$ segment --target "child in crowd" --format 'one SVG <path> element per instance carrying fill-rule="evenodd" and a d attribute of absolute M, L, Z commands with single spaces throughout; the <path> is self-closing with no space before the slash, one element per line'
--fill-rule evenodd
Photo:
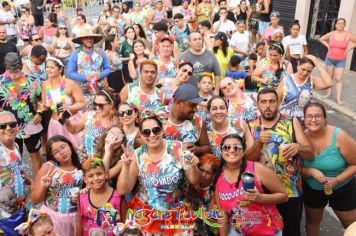
<path fill-rule="evenodd" d="M 142 232 L 138 229 L 134 228 L 136 229 L 127 228 L 129 229 L 125 229 L 121 235 L 122 236 L 143 236 Z"/>
<path fill-rule="evenodd" d="M 208 72 L 203 72 L 200 76 L 197 85 L 199 89 L 199 94 L 201 97 L 206 99 L 206 101 L 204 101 L 198 104 L 197 109 L 197 114 L 205 120 L 207 119 L 208 112 L 207 111 L 207 102 L 212 96 L 212 95 L 214 80 L 213 74 L 212 74 Z"/>
<path fill-rule="evenodd" d="M 106 235 L 111 236 L 115 235 L 113 232 L 114 228 L 120 220 L 120 210 L 121 198 L 116 190 L 109 186 L 107 182 L 108 180 L 109 174 L 104 165 L 103 160 L 96 158 L 89 158 L 84 162 L 82 166 L 84 173 L 84 181 L 89 188 L 89 190 L 79 195 L 77 222 L 77 235 L 89 236 L 90 235 Z"/>
<path fill-rule="evenodd" d="M 22 224 L 17 227 L 16 228 L 16 229 L 19 233 L 23 235 L 36 236 L 44 236 L 42 235 L 51 236 L 59 236 L 55 231 L 53 222 L 48 214 L 39 211 L 35 209 L 31 209 L 29 213 L 27 222 Z"/>
<path fill-rule="evenodd" d="M 259 61 L 263 59 L 263 57 L 264 59 L 266 55 L 265 46 L 265 42 L 259 42 L 256 47 L 257 61 Z"/>
<path fill-rule="evenodd" d="M 257 59 L 258 58 L 257 54 L 253 53 L 251 53 L 248 57 L 248 66 L 245 67 L 245 71 L 246 71 L 248 76 L 246 77 L 245 82 L 245 90 L 249 91 L 250 92 L 257 92 L 257 83 L 251 79 L 251 75 L 252 75 L 254 70 L 256 69 Z"/>
<path fill-rule="evenodd" d="M 229 70 L 226 71 L 226 77 L 229 77 L 235 80 L 237 83 L 240 89 L 244 90 L 245 86 L 245 80 L 247 76 L 247 72 L 243 71 L 240 65 L 241 61 L 241 59 L 239 56 L 235 55 L 231 57 L 229 64 Z"/>

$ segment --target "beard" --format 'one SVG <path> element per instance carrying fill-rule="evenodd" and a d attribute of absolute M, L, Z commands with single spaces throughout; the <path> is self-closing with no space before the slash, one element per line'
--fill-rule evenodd
<path fill-rule="evenodd" d="M 261 111 L 261 115 L 265 120 L 270 121 L 271 121 L 276 117 L 278 110 L 272 111 L 274 110 L 267 109 L 265 110 L 262 112 Z M 266 115 L 265 112 L 267 111 L 271 113 L 271 115 Z"/>

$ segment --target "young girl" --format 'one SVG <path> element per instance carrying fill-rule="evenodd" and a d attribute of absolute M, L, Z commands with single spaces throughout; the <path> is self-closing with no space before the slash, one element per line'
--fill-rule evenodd
<path fill-rule="evenodd" d="M 42 236 L 44 235 L 49 236 L 59 236 L 54 229 L 54 225 L 49 215 L 43 212 L 39 211 L 35 209 L 31 209 L 29 213 L 27 222 L 20 225 L 15 229 L 22 235 L 37 236 Z"/>
<path fill-rule="evenodd" d="M 197 108 L 197 112 L 196 114 L 203 118 L 205 120 L 206 120 L 208 115 L 207 108 L 207 102 L 212 96 L 213 85 L 214 79 L 212 74 L 207 72 L 203 72 L 205 73 L 202 73 L 198 81 L 199 95 L 207 100 L 198 104 Z"/>
<path fill-rule="evenodd" d="M 52 221 L 56 223 L 54 227 L 56 232 L 60 235 L 75 235 L 75 223 L 77 208 L 77 204 L 73 203 L 77 198 L 77 194 L 82 185 L 83 173 L 82 173 L 78 157 L 71 142 L 63 136 L 57 135 L 49 139 L 47 146 L 47 156 L 48 162 L 42 165 L 36 176 L 35 182 L 32 187 L 31 200 L 34 205 L 44 202 L 40 211 L 46 213 L 54 220 Z"/>
<path fill-rule="evenodd" d="M 84 179 L 85 183 L 90 187 L 88 191 L 80 194 L 79 198 L 77 220 L 77 235 L 89 236 L 90 235 L 101 235 L 114 236 L 113 229 L 120 220 L 120 209 L 121 199 L 117 191 L 108 185 L 107 182 L 109 175 L 105 168 L 102 160 L 98 158 L 89 158 L 83 163 Z"/>

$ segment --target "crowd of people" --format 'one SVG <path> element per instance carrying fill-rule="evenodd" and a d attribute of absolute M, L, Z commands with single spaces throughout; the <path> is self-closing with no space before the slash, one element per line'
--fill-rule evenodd
<path fill-rule="evenodd" d="M 313 100 L 313 90 L 327 90 L 330 97 L 335 74 L 337 102 L 342 105 L 342 73 L 347 52 L 356 46 L 356 35 L 344 30 L 346 20 L 338 18 L 335 30 L 320 39 L 328 48 L 325 70 L 317 57 L 308 54 L 307 40 L 300 32 L 300 25 L 296 19 L 288 30 L 279 25 L 280 14 L 273 10 L 273 0 L 220 0 L 214 3 L 209 0 L 181 0 L 176 8 L 172 4 L 178 2 L 164 0 L 124 1 L 116 6 L 107 1 L 95 24 L 86 19 L 83 9 L 78 8 L 72 22 L 65 12 L 60 1 L 54 2 L 50 13 L 43 17 L 45 1 L 33 0 L 31 6 L 21 6 L 21 17 L 14 19 L 9 2 L 3 1 L 0 19 L 0 235 L 66 236 L 79 235 L 193 235 L 299 236 L 304 227 L 308 236 L 319 235 L 324 208 L 329 204 L 345 229 L 356 221 L 356 158 L 356 141 L 345 131 L 328 123 L 324 106 Z M 305 212 L 305 226 L 300 226 L 304 206 Z M 16 44 L 21 39 L 25 46 L 19 51 Z M 311 75 L 316 68 L 321 76 Z"/>

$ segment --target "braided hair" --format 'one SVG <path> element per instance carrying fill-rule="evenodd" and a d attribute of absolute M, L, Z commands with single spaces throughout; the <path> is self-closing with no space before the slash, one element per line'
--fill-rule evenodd
<path fill-rule="evenodd" d="M 213 181 L 209 190 L 211 192 L 215 191 L 215 188 L 217 181 L 221 174 L 224 168 L 226 161 L 222 158 L 219 166 L 214 177 Z M 246 149 L 246 144 L 244 138 L 236 134 L 228 134 L 230 135 L 226 135 L 222 140 L 220 147 L 222 148 L 222 147 L 224 143 L 227 139 L 238 139 L 241 143 L 244 152 Z M 241 174 L 244 173 L 247 165 L 247 162 L 245 154 L 244 155 L 242 158 L 242 162 L 240 166 L 240 172 L 237 180 L 235 184 L 235 187 L 238 188 L 239 183 L 241 179 Z"/>

